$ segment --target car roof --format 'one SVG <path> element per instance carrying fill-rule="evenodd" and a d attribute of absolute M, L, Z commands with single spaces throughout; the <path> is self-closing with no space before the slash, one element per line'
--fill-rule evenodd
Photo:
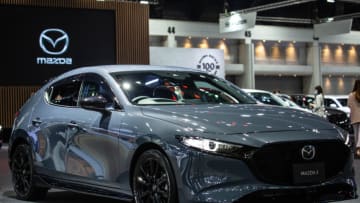
<path fill-rule="evenodd" d="M 53 80 L 57 81 L 67 77 L 84 73 L 97 73 L 101 75 L 106 74 L 108 74 L 116 72 L 146 71 L 169 71 L 194 72 L 205 73 L 205 72 L 198 70 L 190 68 L 171 66 L 166 66 L 146 65 L 102 65 L 98 66 L 90 66 L 77 68 L 66 72 L 60 75 Z"/>
<path fill-rule="evenodd" d="M 344 98 L 342 99 L 346 98 L 347 100 L 348 96 L 349 95 L 325 95 L 325 98 Z"/>
<path fill-rule="evenodd" d="M 263 93 L 272 93 L 269 91 L 254 89 L 246 89 L 240 88 L 245 92 L 251 93 L 249 92 L 256 93 L 254 92 Z"/>
<path fill-rule="evenodd" d="M 138 71 L 154 70 L 163 71 L 167 71 L 171 70 L 178 71 L 184 71 L 201 72 L 194 69 L 182 67 L 170 66 L 165 66 L 145 65 L 103 65 L 101 66 L 91 66 L 78 68 L 71 71 L 70 72 L 80 73 L 91 72 L 100 72 L 98 71 L 110 73 L 115 72 L 119 72 Z"/>

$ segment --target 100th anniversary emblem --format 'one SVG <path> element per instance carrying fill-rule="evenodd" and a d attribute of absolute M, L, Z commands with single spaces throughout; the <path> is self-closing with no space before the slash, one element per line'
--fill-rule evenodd
<path fill-rule="evenodd" d="M 203 55 L 198 62 L 197 67 L 197 69 L 204 71 L 210 74 L 216 75 L 220 69 L 220 65 L 218 59 L 217 61 L 216 57 L 210 54 L 205 54 L 207 55 Z"/>

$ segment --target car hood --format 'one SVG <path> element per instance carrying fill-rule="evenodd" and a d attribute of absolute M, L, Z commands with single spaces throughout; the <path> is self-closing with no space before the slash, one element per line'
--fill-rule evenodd
<path fill-rule="evenodd" d="M 326 120 L 310 113 L 289 108 L 269 106 L 267 105 L 185 105 L 173 105 L 171 106 L 142 107 L 142 111 L 145 116 L 156 118 L 176 124 L 188 129 L 201 132 L 224 134 L 252 133 L 271 132 L 288 131 L 309 130 L 318 129 L 316 130 L 334 129 L 333 125 Z"/>
<path fill-rule="evenodd" d="M 161 120 L 172 123 L 180 127 L 175 130 L 186 135 L 196 136 L 242 144 L 248 144 L 254 146 L 261 146 L 267 143 L 277 142 L 318 140 L 343 139 L 334 125 L 330 123 L 326 120 L 316 115 L 295 109 L 265 105 L 179 105 L 167 106 L 152 106 L 142 107 L 142 111 L 145 116 Z M 162 129 L 166 128 L 166 125 L 157 126 Z"/>

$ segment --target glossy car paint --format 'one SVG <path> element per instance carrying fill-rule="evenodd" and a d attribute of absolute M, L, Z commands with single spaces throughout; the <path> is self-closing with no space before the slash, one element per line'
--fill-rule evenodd
<path fill-rule="evenodd" d="M 349 118 L 350 118 L 350 109 L 347 105 L 347 103 L 348 95 L 325 95 L 324 100 L 325 98 L 325 106 L 331 108 L 333 108 L 329 105 L 333 104 L 335 108 L 342 111 L 346 113 Z"/>
<path fill-rule="evenodd" d="M 289 143 L 302 142 L 306 143 L 327 142 L 345 142 L 338 129 L 325 120 L 309 113 L 288 108 L 250 104 L 179 105 L 139 106 L 131 104 L 110 73 L 122 71 L 170 70 L 170 67 L 128 66 L 103 66 L 105 67 L 82 68 L 71 71 L 60 76 L 43 87 L 26 102 L 15 121 L 9 144 L 10 158 L 14 147 L 21 141 L 31 145 L 37 177 L 41 184 L 51 187 L 58 187 L 131 201 L 133 195 L 131 187 L 132 169 L 138 154 L 146 149 L 153 148 L 161 150 L 170 162 L 175 177 L 180 203 L 199 202 L 234 202 L 247 195 L 264 191 L 284 191 L 290 194 L 291 191 L 300 190 L 304 192 L 313 191 L 333 185 L 342 185 L 349 188 L 343 199 L 355 198 L 356 191 L 352 168 L 352 157 L 350 152 L 343 170 L 336 176 L 322 183 L 310 185 L 279 185 L 260 180 L 253 172 L 246 161 L 190 148 L 179 142 L 178 136 L 187 136 L 203 138 L 241 145 L 255 150 L 276 143 Z M 54 83 L 68 77 L 91 72 L 102 77 L 110 87 L 121 108 L 103 112 L 74 107 L 65 107 L 48 104 L 45 91 Z M 172 67 L 174 71 L 190 71 L 192 70 Z"/>

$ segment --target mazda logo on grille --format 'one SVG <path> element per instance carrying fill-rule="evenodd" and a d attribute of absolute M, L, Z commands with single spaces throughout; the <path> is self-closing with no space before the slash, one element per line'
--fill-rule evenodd
<path fill-rule="evenodd" d="M 39 43 L 42 50 L 46 53 L 52 55 L 60 55 L 67 51 L 67 50 L 69 43 L 69 37 L 67 33 L 60 29 L 54 28 L 50 28 L 52 29 L 47 29 L 43 31 L 40 35 L 39 39 Z"/>
<path fill-rule="evenodd" d="M 312 160 L 314 159 L 316 154 L 316 150 L 314 146 L 312 145 L 308 145 L 304 146 L 301 150 L 301 154 L 303 159 L 306 160 Z"/>

